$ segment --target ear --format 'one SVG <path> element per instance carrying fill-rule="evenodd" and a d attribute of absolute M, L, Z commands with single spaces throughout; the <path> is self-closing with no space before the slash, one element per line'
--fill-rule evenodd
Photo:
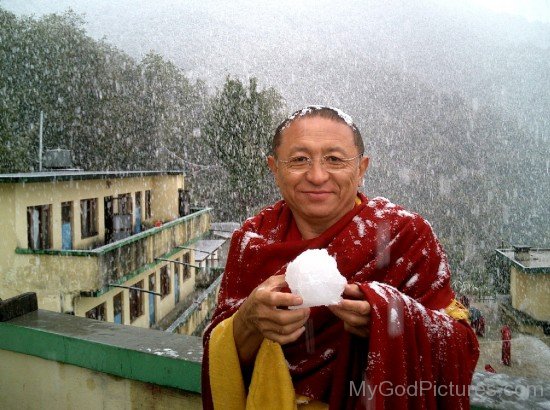
<path fill-rule="evenodd" d="M 369 157 L 365 157 L 367 156 L 361 158 L 359 166 L 359 177 L 361 180 L 364 176 L 368 167 L 369 163 Z"/>
<path fill-rule="evenodd" d="M 267 164 L 273 175 L 276 175 L 277 167 L 276 161 L 274 157 L 270 155 L 267 158 Z"/>

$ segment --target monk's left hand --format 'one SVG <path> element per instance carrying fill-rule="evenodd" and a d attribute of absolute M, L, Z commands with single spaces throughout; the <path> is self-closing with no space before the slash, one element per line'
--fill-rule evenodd
<path fill-rule="evenodd" d="M 328 306 L 332 313 L 343 321 L 345 330 L 360 337 L 367 338 L 370 333 L 370 318 L 371 306 L 368 301 L 365 300 L 364 295 L 357 284 L 347 284 L 344 290 L 344 298 L 338 305 Z"/>

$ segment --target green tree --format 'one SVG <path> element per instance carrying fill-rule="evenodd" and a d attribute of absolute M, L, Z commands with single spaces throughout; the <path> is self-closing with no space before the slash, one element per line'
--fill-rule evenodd
<path fill-rule="evenodd" d="M 180 154 L 171 155 L 159 148 L 167 146 L 169 152 L 178 152 L 188 145 L 186 139 L 204 118 L 205 90 L 202 83 L 191 84 L 176 66 L 151 53 L 139 65 L 126 54 L 102 41 L 96 41 L 84 34 L 82 17 L 70 12 L 60 15 L 48 15 L 36 20 L 32 18 L 20 18 L 0 8 L 0 107 L 2 115 L 0 122 L 0 169 L 7 172 L 36 170 L 38 146 L 38 122 L 40 111 L 44 111 L 44 148 L 67 148 L 72 150 L 77 165 L 88 170 L 150 169 L 182 168 L 182 164 L 173 162 Z"/>
<path fill-rule="evenodd" d="M 223 87 L 212 100 L 203 132 L 204 140 L 227 173 L 227 181 L 226 192 L 217 192 L 230 200 L 225 201 L 226 213 L 225 217 L 235 220 L 243 220 L 267 202 L 273 200 L 274 196 L 273 184 L 266 163 L 266 157 L 270 151 L 271 138 L 276 127 L 282 118 L 283 99 L 273 88 L 258 90 L 256 78 L 250 79 L 247 87 L 240 80 L 227 77 Z"/>

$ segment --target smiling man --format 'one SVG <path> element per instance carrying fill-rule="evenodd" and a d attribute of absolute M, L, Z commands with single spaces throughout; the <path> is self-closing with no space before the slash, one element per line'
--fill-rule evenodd
<path fill-rule="evenodd" d="M 337 112 L 326 111 L 332 115 L 308 117 L 293 121 L 279 128 L 274 139 L 273 150 L 275 156 L 268 157 L 268 165 L 274 175 L 281 194 L 292 212 L 297 225 L 305 240 L 318 236 L 354 207 L 358 188 L 368 165 L 368 158 L 363 156 L 364 147 L 360 134 L 349 126 Z"/>
<path fill-rule="evenodd" d="M 203 402 L 205 408 L 378 408 L 469 408 L 468 388 L 478 356 L 477 341 L 468 323 L 466 310 L 454 299 L 446 256 L 430 225 L 418 215 L 407 211 L 383 198 L 368 199 L 357 190 L 368 166 L 361 135 L 349 116 L 333 108 L 310 106 L 291 115 L 278 128 L 273 139 L 273 154 L 267 160 L 283 199 L 247 221 L 233 236 L 218 302 L 211 324 L 205 332 L 205 354 L 203 362 Z M 348 280 L 341 303 L 337 306 L 301 308 L 301 298 L 288 292 L 284 276 L 287 264 L 305 250 L 325 248 L 336 260 L 340 271 Z"/>

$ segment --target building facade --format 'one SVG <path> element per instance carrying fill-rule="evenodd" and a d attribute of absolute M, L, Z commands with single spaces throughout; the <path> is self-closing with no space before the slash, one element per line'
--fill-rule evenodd
<path fill-rule="evenodd" d="M 196 272 L 193 245 L 210 230 L 210 208 L 190 210 L 182 172 L 175 171 L 95 172 L 59 171 L 21 174 L 0 174 L 0 298 L 4 299 L 29 291 L 37 292 L 39 308 L 118 323 L 144 327 L 149 327 L 170 312 L 179 302 L 194 290 Z"/>
<path fill-rule="evenodd" d="M 514 319 L 520 330 L 542 336 L 550 336 L 550 299 L 549 295 L 550 283 L 550 249 L 538 249 L 525 246 L 515 246 L 511 249 L 496 249 L 497 269 L 504 271 L 505 277 L 509 278 L 509 285 L 510 303 L 503 306 L 509 317 Z"/>

